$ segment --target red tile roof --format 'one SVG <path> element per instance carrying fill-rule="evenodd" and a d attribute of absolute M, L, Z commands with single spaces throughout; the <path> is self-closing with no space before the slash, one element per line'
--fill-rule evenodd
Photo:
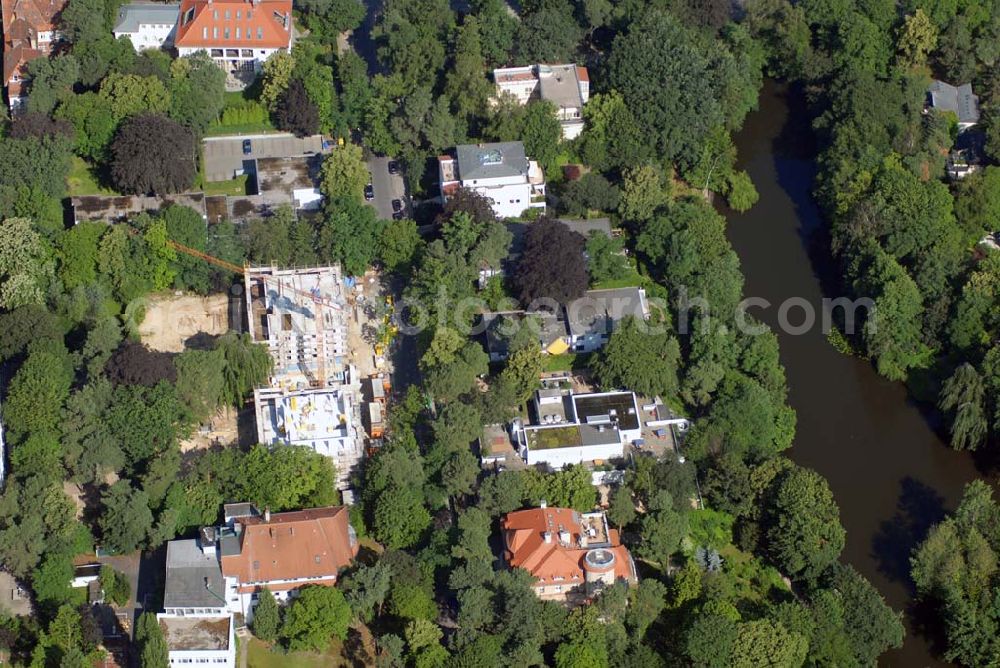
<path fill-rule="evenodd" d="M 194 48 L 240 48 L 259 49 L 288 48 L 291 40 L 292 22 L 292 0 L 182 0 L 175 44 L 177 47 Z"/>
<path fill-rule="evenodd" d="M 227 577 L 235 577 L 240 585 L 301 578 L 334 578 L 340 569 L 350 564 L 358 552 L 358 544 L 349 530 L 348 509 L 344 505 L 273 514 L 267 519 L 263 516 L 237 518 L 236 522 L 242 526 L 240 554 L 221 556 L 222 573 Z M 325 584 L 313 581 L 300 584 Z"/>
<path fill-rule="evenodd" d="M 68 0 L 0 0 L 0 19 L 3 31 L 3 84 L 9 86 L 9 93 L 13 98 L 19 95 L 21 87 L 20 82 L 10 82 L 15 73 L 24 74 L 24 66 L 29 62 L 47 54 L 48 42 L 41 46 L 38 39 L 38 33 L 53 31 L 59 16 Z"/>
<path fill-rule="evenodd" d="M 0 0 L 2 7 L 2 18 L 5 41 L 8 40 L 9 30 L 13 22 L 19 19 L 25 21 L 28 26 L 37 32 L 45 32 L 52 31 L 56 25 L 58 16 L 67 4 L 67 0 Z"/>
<path fill-rule="evenodd" d="M 589 524 L 594 516 L 563 508 L 536 508 L 509 513 L 501 522 L 505 547 L 505 558 L 511 567 L 523 568 L 537 578 L 540 584 L 564 582 L 568 585 L 582 584 L 584 580 L 584 556 L 591 550 L 597 548 L 608 550 L 615 555 L 614 568 L 616 578 L 633 582 L 635 577 L 629 552 L 620 542 L 618 531 L 608 528 L 602 516 L 597 536 L 590 535 L 583 523 L 584 518 Z M 560 532 L 567 532 L 569 540 L 563 543 L 560 538 Z M 550 538 L 549 543 L 544 539 L 547 532 Z"/>
<path fill-rule="evenodd" d="M 589 82 L 589 74 L 588 70 L 585 66 L 581 66 L 577 65 L 576 70 L 577 76 L 579 81 L 584 82 L 584 81 Z"/>

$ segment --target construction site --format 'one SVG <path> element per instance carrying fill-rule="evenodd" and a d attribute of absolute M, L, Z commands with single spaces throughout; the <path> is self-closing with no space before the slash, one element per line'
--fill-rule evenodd
<path fill-rule="evenodd" d="M 255 389 L 254 400 L 258 439 L 261 443 L 304 446 L 332 459 L 336 467 L 338 489 L 349 490 L 351 473 L 364 456 L 366 441 L 364 426 L 368 427 L 368 446 L 372 447 L 382 435 L 382 416 L 386 393 L 390 388 L 387 374 L 361 376 L 354 361 L 360 361 L 367 372 L 378 365 L 378 350 L 358 336 L 364 311 L 356 307 L 364 287 L 345 280 L 338 266 L 286 269 L 267 266 L 244 268 L 248 329 L 253 340 L 268 347 L 275 364 L 267 387 Z"/>
<path fill-rule="evenodd" d="M 267 346 L 274 364 L 266 387 L 254 388 L 254 413 L 257 441 L 269 445 L 292 445 L 306 447 L 333 460 L 337 472 L 336 484 L 348 504 L 353 499 L 349 481 L 361 459 L 381 444 L 386 418 L 386 396 L 391 390 L 390 373 L 385 354 L 396 329 L 391 326 L 392 299 L 381 295 L 381 283 L 373 272 L 358 281 L 343 276 L 339 266 L 293 268 L 239 266 L 170 240 L 168 244 L 176 250 L 244 276 L 246 325 L 252 341 Z M 226 299 L 220 295 L 185 306 L 197 315 L 183 332 L 164 336 L 163 318 L 155 318 L 144 327 L 143 338 L 151 347 L 179 352 L 185 348 L 190 337 L 205 329 L 220 334 L 221 308 Z M 242 328 L 242 317 L 229 317 L 227 327 Z M 162 304 L 166 313 L 176 311 L 177 304 L 168 299 Z M 189 450 L 202 444 L 191 442 Z"/>

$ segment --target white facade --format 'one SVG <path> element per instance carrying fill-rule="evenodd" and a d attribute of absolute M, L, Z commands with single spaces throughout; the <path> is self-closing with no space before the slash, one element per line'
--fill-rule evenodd
<path fill-rule="evenodd" d="M 591 463 L 597 461 L 606 461 L 623 457 L 624 453 L 624 443 L 617 438 L 614 442 L 599 444 L 593 444 L 542 449 L 524 448 L 526 464 L 530 466 L 544 464 L 554 469 L 559 469 L 576 464 Z M 549 427 L 540 426 L 525 428 L 527 438 L 532 430 L 559 429 L 561 427 Z"/>
<path fill-rule="evenodd" d="M 623 458 L 625 445 L 642 439 L 642 428 L 635 394 L 631 392 L 615 392 L 575 394 L 570 390 L 549 388 L 537 391 L 533 402 L 536 424 L 525 425 L 517 418 L 511 426 L 512 443 L 528 466 L 543 464 L 556 470 L 569 465 Z"/>
<path fill-rule="evenodd" d="M 525 210 L 532 208 L 545 209 L 545 175 L 538 163 L 525 157 L 523 142 L 508 142 L 495 144 L 465 145 L 456 148 L 457 157 L 439 156 L 439 176 L 443 201 L 460 188 L 466 188 L 482 195 L 491 201 L 494 212 L 501 218 L 512 218 L 521 216 Z"/>
<path fill-rule="evenodd" d="M 510 96 L 523 106 L 533 99 L 541 99 L 551 102 L 556 108 L 556 114 L 561 124 L 563 137 L 568 140 L 578 137 L 584 128 L 583 107 L 589 99 L 590 89 L 589 75 L 586 68 L 572 64 L 561 64 L 553 65 L 540 64 L 528 66 L 495 69 L 493 74 L 498 99 L 503 96 Z"/>
<path fill-rule="evenodd" d="M 171 46 L 176 32 L 179 13 L 179 4 L 130 4 L 120 8 L 117 22 L 113 32 L 115 38 L 127 37 L 137 51 L 152 49 L 156 50 Z"/>
<path fill-rule="evenodd" d="M 157 50 L 162 48 L 169 43 L 172 38 L 174 32 L 175 26 L 170 26 L 163 24 L 146 24 L 141 26 L 134 32 L 114 32 L 116 38 L 126 37 L 129 39 L 136 51 L 140 51 L 152 49 Z"/>
<path fill-rule="evenodd" d="M 194 47 L 178 47 L 178 53 L 180 57 L 192 55 L 201 51 L 207 51 L 212 60 L 221 68 L 229 72 L 240 71 L 260 71 L 263 62 L 276 53 L 289 51 L 289 48 L 216 48 Z"/>
<path fill-rule="evenodd" d="M 298 594 L 298 587 L 310 584 L 320 584 L 336 582 L 336 574 L 328 576 L 268 581 L 254 584 L 261 587 L 268 587 L 278 604 L 282 606 L 288 605 Z M 247 625 L 252 623 L 254 613 L 260 594 L 247 592 L 241 592 L 236 577 L 225 577 L 226 598 L 228 603 L 228 611 L 235 614 L 242 614 Z"/>

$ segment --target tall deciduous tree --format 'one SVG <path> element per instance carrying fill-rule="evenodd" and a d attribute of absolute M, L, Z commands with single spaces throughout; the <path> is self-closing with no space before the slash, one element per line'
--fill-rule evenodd
<path fill-rule="evenodd" d="M 119 121 L 128 117 L 142 113 L 166 113 L 170 106 L 170 94 L 163 82 L 155 76 L 142 77 L 132 74 L 122 74 L 114 73 L 105 78 L 101 85 L 100 95 L 109 101 L 113 116 Z"/>
<path fill-rule="evenodd" d="M 112 162 L 111 167 L 112 177 L 117 187 L 124 192 L 139 194 L 155 193 L 162 194 L 182 191 L 190 187 L 194 182 L 196 171 L 195 164 L 196 150 L 194 136 L 190 130 L 161 115 L 155 114 L 141 114 L 124 121 L 111 145 Z"/>
<path fill-rule="evenodd" d="M 583 33 L 573 14 L 573 6 L 567 0 L 553 0 L 534 7 L 523 13 L 517 34 L 516 49 L 520 61 L 527 63 L 547 63 L 574 62 L 577 49 Z"/>
<path fill-rule="evenodd" d="M 279 52 L 274 54 L 265 61 L 262 70 L 262 88 L 260 98 L 261 103 L 271 111 L 275 110 L 282 94 L 289 85 L 295 65 L 295 61 L 291 53 Z"/>
<path fill-rule="evenodd" d="M 663 329 L 664 325 L 653 323 L 643 323 L 633 316 L 628 316 L 622 320 L 610 337 L 609 341 L 593 363 L 592 368 L 602 387 L 610 389 L 626 387 L 648 397 L 657 396 L 671 399 L 677 395 L 679 387 L 677 373 L 680 362 L 680 348 L 676 339 L 662 331 L 650 331 L 649 328 Z"/>
<path fill-rule="evenodd" d="M 633 23 L 629 30 L 615 37 L 608 63 L 608 88 L 619 91 L 641 127 L 646 143 L 654 147 L 667 159 L 691 160 L 708 129 L 725 121 L 720 101 L 720 73 L 713 69 L 710 56 L 693 36 L 671 16 L 664 12 L 650 11 Z"/>
<path fill-rule="evenodd" d="M 526 305 L 537 299 L 551 299 L 561 303 L 566 303 L 582 296 L 588 287 L 588 278 L 584 254 L 585 240 L 581 235 L 569 229 L 564 225 L 550 218 L 543 218 L 531 224 L 525 234 L 524 248 L 518 263 L 514 281 L 521 302 Z"/>
<path fill-rule="evenodd" d="M 126 480 L 119 480 L 102 494 L 101 501 L 103 512 L 98 521 L 105 547 L 120 553 L 128 553 L 143 545 L 153 527 L 153 517 L 149 507 L 149 498 L 145 492 L 133 489 Z"/>
<path fill-rule="evenodd" d="M 479 19 L 470 15 L 456 31 L 454 60 L 452 66 L 445 79 L 445 93 L 452 101 L 457 113 L 466 119 L 483 114 L 493 89 L 485 74 L 486 68 L 482 50 Z"/>
<path fill-rule="evenodd" d="M 368 183 L 370 176 L 368 169 L 364 161 L 361 147 L 353 144 L 348 143 L 328 154 L 324 160 L 321 173 L 321 189 L 325 197 L 330 201 L 343 197 L 360 201 L 363 195 L 364 186 Z"/>
<path fill-rule="evenodd" d="M 240 406 L 253 388 L 262 386 L 273 368 L 273 360 L 265 346 L 254 343 L 247 333 L 228 332 L 217 341 L 216 350 L 220 351 L 225 361 L 223 399 L 233 406 Z"/>
<path fill-rule="evenodd" d="M 898 47 L 903 64 L 910 67 L 924 64 L 929 53 L 934 50 L 937 43 L 937 28 L 922 8 L 917 8 L 914 13 L 905 17 L 898 39 Z"/>
<path fill-rule="evenodd" d="M 658 208 L 668 203 L 670 199 L 670 188 L 661 171 L 655 166 L 648 164 L 626 169 L 624 175 L 621 198 L 619 205 L 619 213 L 625 221 L 644 222 L 652 218 Z"/>
<path fill-rule="evenodd" d="M 54 273 L 54 265 L 51 250 L 43 239 L 35 230 L 30 220 L 23 218 L 8 218 L 0 223 L 0 307 L 10 310 L 30 304 L 40 304 L 43 300 L 48 281 Z"/>
<path fill-rule="evenodd" d="M 338 588 L 319 586 L 308 586 L 300 589 L 299 593 L 287 610 L 281 630 L 281 636 L 291 651 L 323 651 L 333 637 L 345 640 L 351 617 L 351 610 L 342 592 Z"/>
<path fill-rule="evenodd" d="M 226 74 L 204 51 L 172 61 L 170 68 L 170 80 L 169 85 L 170 99 L 169 116 L 193 131 L 196 136 L 202 136 L 212 122 L 218 120 L 224 105 Z"/>
<path fill-rule="evenodd" d="M 778 482 L 768 510 L 769 524 L 767 535 L 769 551 L 779 568 L 791 577 L 814 578 L 839 557 L 845 542 L 845 531 L 840 523 L 839 510 L 826 481 L 814 471 L 802 468 L 794 468 Z"/>
<path fill-rule="evenodd" d="M 294 133 L 297 137 L 305 137 L 316 133 L 319 128 L 320 117 L 316 106 L 310 98 L 301 80 L 294 77 L 280 96 L 274 114 L 276 125 L 280 129 Z"/>
<path fill-rule="evenodd" d="M 941 409 L 952 414 L 951 435 L 951 446 L 959 450 L 969 449 L 974 451 L 984 440 L 988 431 L 988 420 L 985 403 L 985 389 L 982 377 L 970 363 L 959 365 L 952 376 L 947 379 L 942 387 L 939 403 Z"/>

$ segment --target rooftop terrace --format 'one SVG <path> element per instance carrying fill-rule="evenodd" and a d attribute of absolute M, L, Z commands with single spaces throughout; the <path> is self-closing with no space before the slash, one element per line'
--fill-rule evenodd
<path fill-rule="evenodd" d="M 231 617 L 182 617 L 160 616 L 158 620 L 168 646 L 171 651 L 213 651 L 224 650 L 229 647 Z"/>

